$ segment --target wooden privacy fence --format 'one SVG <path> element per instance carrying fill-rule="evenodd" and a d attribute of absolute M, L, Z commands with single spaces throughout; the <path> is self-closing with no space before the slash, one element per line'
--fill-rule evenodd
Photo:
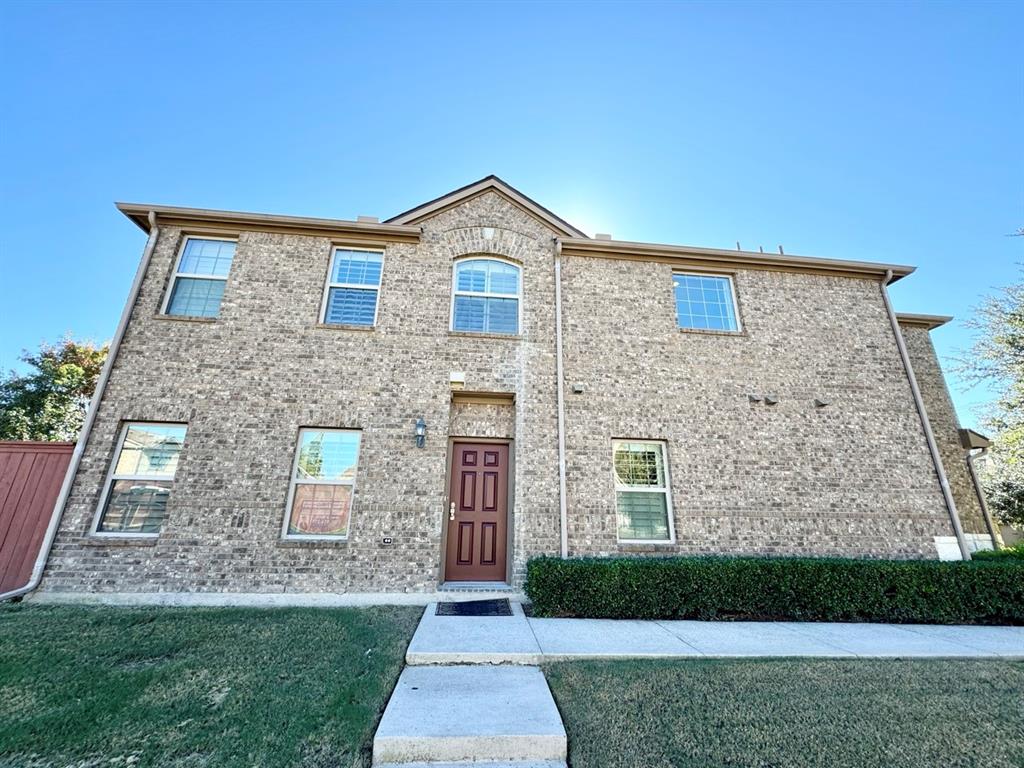
<path fill-rule="evenodd" d="M 0 441 L 0 594 L 25 586 L 28 582 L 74 449 L 74 443 L 52 442 L 12 442 Z"/>

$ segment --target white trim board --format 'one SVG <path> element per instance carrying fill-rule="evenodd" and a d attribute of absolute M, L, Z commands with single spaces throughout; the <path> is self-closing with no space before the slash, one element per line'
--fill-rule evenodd
<path fill-rule="evenodd" d="M 26 597 L 25 602 L 45 604 L 74 604 L 136 606 L 227 607 L 334 607 L 364 607 L 378 605 L 401 605 L 424 606 L 434 602 L 458 602 L 487 599 L 507 599 L 522 601 L 526 598 L 521 591 L 497 590 L 493 592 L 477 591 L 472 592 L 372 593 L 288 593 L 140 592 L 83 592 L 37 591 Z"/>

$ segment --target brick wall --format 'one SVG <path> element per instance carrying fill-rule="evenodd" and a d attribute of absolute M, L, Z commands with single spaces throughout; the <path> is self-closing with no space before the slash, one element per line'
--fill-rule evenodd
<path fill-rule="evenodd" d="M 966 454 L 960 443 L 959 432 L 960 424 L 928 330 L 924 326 L 901 323 L 901 327 L 928 416 L 952 493 L 965 533 L 989 535 L 977 495 L 966 464 Z"/>
<path fill-rule="evenodd" d="M 667 440 L 677 544 L 636 548 L 648 551 L 812 554 L 935 557 L 934 536 L 953 533 L 877 280 L 765 271 L 739 271 L 734 277 L 743 332 L 736 335 L 680 331 L 676 323 L 670 264 L 573 258 L 563 267 L 567 381 L 584 384 L 584 394 L 567 396 L 569 489 L 572 516 L 569 543 L 574 554 L 617 552 L 611 445 L 613 437 Z M 750 403 L 747 393 L 777 395 L 779 404 Z M 815 397 L 831 402 L 826 408 L 815 407 Z"/>
<path fill-rule="evenodd" d="M 326 238 L 242 231 L 218 320 L 192 323 L 158 315 L 183 232 L 163 227 L 66 508 L 42 585 L 43 590 L 309 592 L 430 591 L 441 578 L 448 436 L 497 436 L 514 438 L 513 574 L 520 581 L 529 556 L 558 552 L 559 535 L 554 335 L 553 230 L 491 191 L 426 219 L 421 243 L 387 246 L 376 329 L 321 328 L 317 323 L 333 242 Z M 566 381 L 583 383 L 584 394 L 567 394 L 569 543 L 572 554 L 632 551 L 617 546 L 610 441 L 614 436 L 668 440 L 677 544 L 657 551 L 810 553 L 934 557 L 933 536 L 952 533 L 875 280 L 744 270 L 735 275 L 744 333 L 736 336 L 688 333 L 677 330 L 668 264 L 567 256 L 564 266 Z M 128 420 L 187 421 L 188 431 L 163 531 L 156 541 L 112 541 L 88 536 L 121 423 Z M 348 542 L 280 541 L 297 431 L 304 426 L 361 429 L 362 445 Z M 510 258 L 523 266 L 523 324 L 515 339 L 448 332 L 453 258 L 484 253 Z M 515 406 L 451 404 L 450 372 L 464 371 L 467 390 L 512 392 Z M 412 429 L 418 416 L 428 423 L 426 448 L 416 449 Z M 747 392 L 778 394 L 777 406 L 748 403 Z M 832 401 L 824 410 L 812 406 L 816 395 Z"/>

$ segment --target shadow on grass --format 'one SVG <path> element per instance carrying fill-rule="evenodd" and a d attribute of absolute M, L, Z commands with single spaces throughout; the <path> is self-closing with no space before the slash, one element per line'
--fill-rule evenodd
<path fill-rule="evenodd" d="M 305 768 L 368 766 L 372 734 L 402 666 L 405 651 L 422 608 L 312 609 L 132 608 L 15 605 L 0 607 L 0 766 L 24 768 L 151 766 L 180 768 L 301 766 Z"/>

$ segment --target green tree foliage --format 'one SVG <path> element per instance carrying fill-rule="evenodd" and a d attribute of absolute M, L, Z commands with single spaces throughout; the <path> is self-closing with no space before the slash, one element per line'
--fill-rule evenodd
<path fill-rule="evenodd" d="M 42 344 L 37 354 L 24 352 L 21 359 L 30 367 L 28 373 L 20 374 L 12 370 L 0 382 L 0 440 L 75 441 L 80 431 L 88 405 L 110 345 L 97 346 L 90 342 L 79 342 L 67 337 L 54 345 Z"/>
<path fill-rule="evenodd" d="M 975 318 L 971 324 L 976 333 L 970 357 L 963 361 L 961 368 L 969 380 L 993 382 L 1000 393 L 985 423 L 993 440 L 993 448 L 981 476 L 991 509 L 1002 522 L 1024 528 L 1024 279 L 999 291 L 975 310 Z"/>

